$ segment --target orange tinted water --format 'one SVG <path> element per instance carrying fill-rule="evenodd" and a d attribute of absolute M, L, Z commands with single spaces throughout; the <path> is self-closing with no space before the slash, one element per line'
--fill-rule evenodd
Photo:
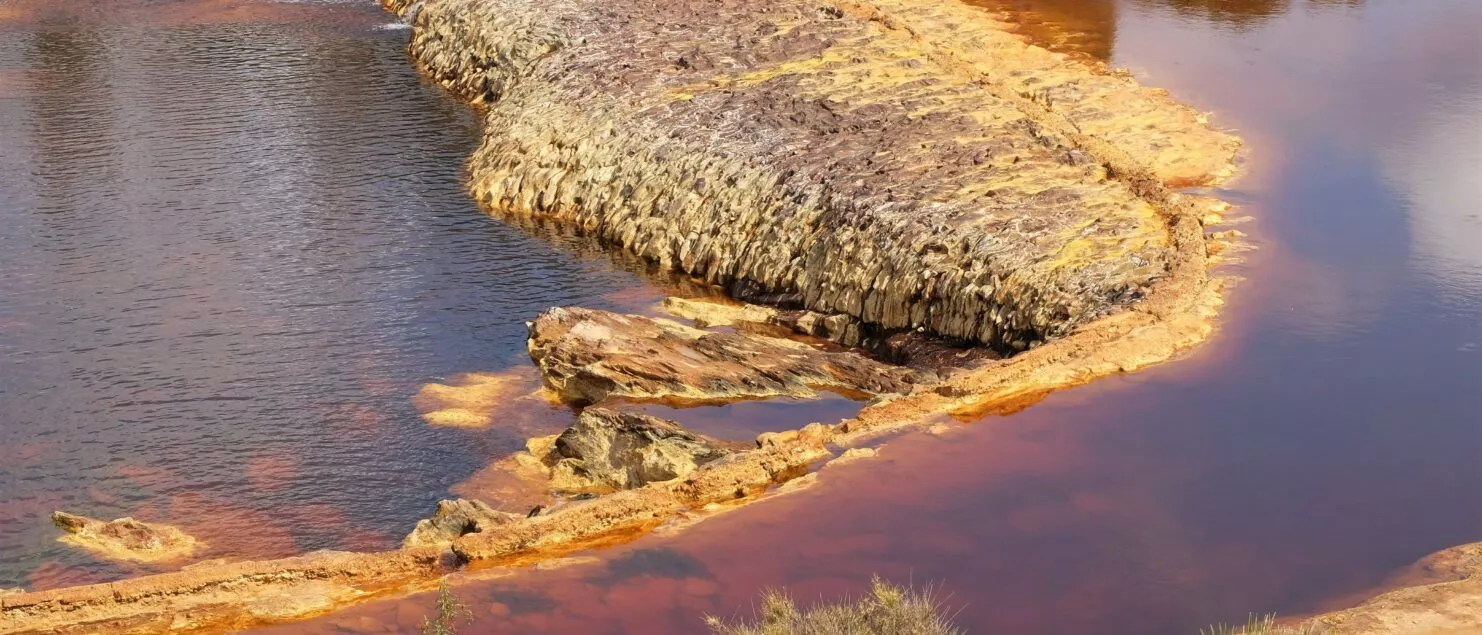
<path fill-rule="evenodd" d="M 978 0 L 1017 21 L 1026 35 L 1079 54 L 1104 57 L 1205 110 L 1247 139 L 1246 173 L 1217 192 L 1255 220 L 1239 226 L 1258 249 L 1221 272 L 1246 279 L 1233 290 L 1217 338 L 1182 361 L 1060 393 L 1013 416 L 988 418 L 942 436 L 912 435 L 888 444 L 880 458 L 825 472 L 818 486 L 703 522 L 673 537 L 652 537 L 596 554 L 595 562 L 459 586 L 479 618 L 468 633 L 690 633 L 703 631 L 701 616 L 749 614 L 762 587 L 787 586 L 802 600 L 864 591 L 870 574 L 938 584 L 961 625 L 973 633 L 1186 635 L 1211 622 L 1243 620 L 1249 612 L 1308 613 L 1381 586 L 1391 572 L 1434 550 L 1482 538 L 1482 191 L 1482 6 L 1468 0 L 1228 1 Z M 353 626 L 409 631 L 431 605 L 426 596 L 373 604 L 312 622 L 267 631 L 322 633 Z"/>
<path fill-rule="evenodd" d="M 1304 613 L 1379 585 L 1389 572 L 1435 549 L 1482 539 L 1482 224 L 1482 154 L 1482 7 L 1471 1 L 980 0 L 1021 23 L 1026 35 L 1079 54 L 1104 57 L 1205 110 L 1248 140 L 1247 173 L 1217 193 L 1238 204 L 1257 250 L 1223 272 L 1241 277 L 1215 340 L 1183 361 L 1061 393 L 1012 416 L 988 418 L 943 435 L 895 439 L 878 459 L 826 471 L 817 487 L 713 518 L 675 536 L 644 538 L 577 566 L 458 585 L 479 619 L 466 633 L 694 633 L 702 615 L 748 612 L 762 587 L 787 585 L 802 599 L 862 592 L 871 574 L 938 584 L 970 633 L 1191 634 L 1201 625 L 1257 612 Z M 418 84 L 399 51 L 404 35 L 369 28 L 384 19 L 362 4 L 330 4 L 289 27 L 214 20 L 170 32 L 105 15 L 91 26 L 0 21 L 0 164 L 4 169 L 0 383 L 0 582 L 53 586 L 122 574 L 55 547 L 41 515 L 58 505 L 179 520 L 214 544 L 256 553 L 388 546 L 437 498 L 520 441 L 511 431 L 428 429 L 407 399 L 422 385 L 467 371 L 498 370 L 518 361 L 523 320 L 550 303 L 635 307 L 657 297 L 609 260 L 484 219 L 461 198 L 456 167 L 476 135 L 466 112 Z M 264 630 L 289 632 L 414 631 L 432 603 L 426 596 L 370 604 L 314 621 Z M 261 60 L 280 92 L 224 88 L 208 103 L 184 100 L 245 60 Z M 114 282 L 140 271 L 184 276 L 186 293 Z M 265 203 L 232 202 L 233 182 L 262 172 Z M 97 68 L 145 42 L 150 73 L 131 72 L 128 59 Z M 160 148 L 176 148 L 177 160 L 143 175 Z M 277 143 L 286 128 L 306 143 Z"/>
<path fill-rule="evenodd" d="M 506 226 L 484 215 L 463 193 L 461 164 L 477 142 L 477 122 L 467 109 L 420 80 L 403 55 L 406 35 L 373 2 L 261 2 L 249 0 L 0 1 L 0 585 L 43 589 L 152 571 L 103 563 L 58 544 L 48 516 L 55 508 L 109 519 L 125 515 L 178 525 L 207 544 L 205 556 L 270 557 L 323 548 L 390 548 L 455 485 L 522 444 L 530 428 L 560 428 L 570 417 L 477 430 L 432 428 L 410 400 L 424 384 L 525 363 L 525 321 L 552 305 L 579 304 L 625 310 L 653 304 L 662 294 L 628 266 L 575 239 Z"/>

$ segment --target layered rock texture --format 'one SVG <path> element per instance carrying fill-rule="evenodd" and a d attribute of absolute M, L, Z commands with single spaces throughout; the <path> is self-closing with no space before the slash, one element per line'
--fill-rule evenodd
<path fill-rule="evenodd" d="M 551 466 L 554 487 L 568 491 L 606 491 L 632 489 L 653 482 L 661 482 L 689 476 L 701 466 L 730 453 L 717 443 L 690 432 L 675 422 L 641 414 L 589 407 L 578 416 L 577 421 L 557 438 L 544 461 Z"/>
<path fill-rule="evenodd" d="M 159 562 L 184 559 L 193 553 L 197 545 L 196 539 L 173 527 L 142 522 L 131 518 L 123 518 L 107 522 L 58 511 L 52 515 L 53 524 L 67 533 L 60 540 L 64 543 L 84 549 L 104 559 L 124 561 Z"/>
<path fill-rule="evenodd" d="M 547 311 L 530 324 L 529 350 L 548 388 L 569 402 L 587 404 L 613 397 L 640 400 L 724 401 L 777 396 L 813 396 L 818 389 L 857 391 L 875 394 L 897 394 L 909 392 L 914 377 L 909 370 L 883 364 L 853 352 L 821 350 L 792 340 L 733 332 L 704 331 L 669 321 L 581 308 L 558 308 Z"/>
<path fill-rule="evenodd" d="M 485 109 L 485 142 L 471 161 L 474 192 L 488 207 L 510 217 L 557 221 L 727 288 L 737 296 L 851 316 L 880 331 L 918 328 L 1007 350 L 1020 350 L 1135 302 L 1170 269 L 1172 244 L 1161 206 L 1162 186 L 1214 182 L 1226 172 L 1237 141 L 1206 126 L 1194 112 L 1127 78 L 1027 45 L 982 11 L 955 2 L 748 0 L 611 3 L 594 0 L 385 0 L 389 7 L 415 19 L 411 53 L 434 78 Z"/>

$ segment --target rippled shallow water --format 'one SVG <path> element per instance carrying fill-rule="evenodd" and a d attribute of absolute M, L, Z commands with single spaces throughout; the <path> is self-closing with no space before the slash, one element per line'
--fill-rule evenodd
<path fill-rule="evenodd" d="M 838 468 L 812 489 L 707 521 L 675 537 L 647 537 L 584 565 L 459 587 L 480 618 L 467 632 L 694 633 L 701 615 L 747 612 L 761 587 L 787 585 L 804 599 L 862 591 L 870 574 L 938 583 L 972 633 L 1180 635 L 1257 610 L 1295 614 L 1357 599 L 1396 569 L 1433 550 L 1482 539 L 1482 220 L 1482 66 L 1482 10 L 1470 0 L 978 0 L 1015 16 L 1029 36 L 1079 54 L 1107 58 L 1204 109 L 1248 140 L 1247 174 L 1218 193 L 1239 205 L 1256 250 L 1224 272 L 1248 279 L 1232 292 L 1219 336 L 1186 360 L 1054 395 L 1022 413 L 976 422 L 943 437 L 917 435 L 892 442 L 879 460 Z M 477 137 L 472 115 L 418 80 L 400 53 L 405 37 L 367 2 L 277 5 L 203 0 L 0 4 L 0 488 L 0 585 L 46 587 L 127 573 L 60 549 L 44 516 L 57 506 L 108 517 L 129 513 L 179 523 L 225 553 L 274 555 L 318 548 L 387 548 L 438 498 L 547 420 L 475 431 L 428 428 L 408 399 L 424 384 L 522 362 L 523 321 L 552 303 L 642 309 L 659 293 L 642 275 L 581 243 L 488 220 L 461 193 L 459 165 Z M 429 597 L 375 603 L 278 631 L 322 633 L 375 626 L 414 632 Z M 707 414 L 707 425 L 744 427 L 781 414 L 753 405 Z"/>
<path fill-rule="evenodd" d="M 207 542 L 213 555 L 282 556 L 316 548 L 391 548 L 450 486 L 522 443 L 533 427 L 565 425 L 560 416 L 482 431 L 429 428 L 408 400 L 423 384 L 468 371 L 499 370 L 524 360 L 524 321 L 553 304 L 639 309 L 659 297 L 646 278 L 577 240 L 507 226 L 485 216 L 462 191 L 461 165 L 478 138 L 473 114 L 417 77 L 404 56 L 405 37 L 372 2 L 275 4 L 184 0 L 155 2 L 14 4 L 0 16 L 0 500 L 0 586 L 52 587 L 133 573 L 64 549 L 46 517 L 56 508 L 106 518 L 128 515 L 177 524 Z"/>

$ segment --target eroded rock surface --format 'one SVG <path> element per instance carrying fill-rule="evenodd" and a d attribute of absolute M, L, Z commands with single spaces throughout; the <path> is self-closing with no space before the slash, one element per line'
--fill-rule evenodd
<path fill-rule="evenodd" d="M 673 421 L 636 413 L 589 407 L 577 419 L 576 423 L 559 436 L 545 460 L 551 466 L 553 487 L 565 491 L 621 490 L 639 487 L 651 482 L 667 481 L 688 476 L 705 464 L 725 456 L 729 451 L 714 442 L 692 433 Z"/>
<path fill-rule="evenodd" d="M 85 549 L 105 559 L 147 562 L 169 561 L 187 557 L 196 549 L 197 541 L 174 527 L 142 522 L 129 517 L 106 522 L 58 511 L 51 516 L 54 524 L 68 533 L 60 539 L 65 543 Z"/>
<path fill-rule="evenodd" d="M 408 548 L 430 546 L 444 546 L 465 535 L 489 530 L 519 520 L 521 516 L 499 511 L 480 501 L 462 499 L 440 500 L 435 513 L 431 518 L 420 520 L 413 531 L 403 540 L 403 547 Z"/>
<path fill-rule="evenodd" d="M 911 371 L 877 362 L 855 353 L 819 350 L 799 342 L 744 333 L 704 331 L 668 321 L 582 308 L 553 308 L 530 324 L 529 350 L 548 387 L 571 403 L 597 403 L 610 396 L 639 400 L 672 400 L 721 401 L 774 396 L 814 396 L 817 389 L 836 389 L 881 394 L 909 392 L 913 379 Z"/>
<path fill-rule="evenodd" d="M 432 76 L 457 93 L 486 107 L 484 143 L 471 162 L 474 194 L 499 214 L 560 222 L 731 290 L 738 297 L 851 316 L 882 331 L 918 328 L 1007 350 L 1022 349 L 1136 302 L 1170 267 L 1170 241 L 1161 206 L 1162 186 L 1212 182 L 1227 171 L 1237 140 L 1207 127 L 1197 113 L 1124 76 L 1025 44 L 989 13 L 960 3 L 905 0 L 674 0 L 616 4 L 594 0 L 424 0 L 417 3 L 411 52 Z M 407 12 L 410 0 L 384 0 L 391 9 Z"/>

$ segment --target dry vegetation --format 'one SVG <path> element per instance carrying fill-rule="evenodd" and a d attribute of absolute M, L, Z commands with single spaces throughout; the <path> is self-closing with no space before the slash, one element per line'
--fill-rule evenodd
<path fill-rule="evenodd" d="M 729 623 L 714 617 L 708 617 L 707 622 L 715 635 L 956 635 L 963 632 L 953 626 L 929 588 L 921 591 L 891 584 L 876 577 L 872 582 L 871 592 L 856 603 L 820 604 L 801 611 L 790 596 L 780 591 L 769 591 L 764 594 L 759 616 L 755 623 Z"/>

